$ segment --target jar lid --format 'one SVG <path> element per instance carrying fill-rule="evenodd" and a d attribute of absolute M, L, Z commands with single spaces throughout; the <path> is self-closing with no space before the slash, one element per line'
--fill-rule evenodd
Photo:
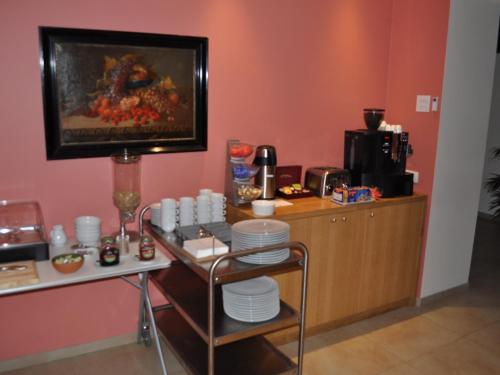
<path fill-rule="evenodd" d="M 152 243 L 153 241 L 152 237 L 147 235 L 146 235 L 142 237 L 141 240 L 144 243 Z"/>
<path fill-rule="evenodd" d="M 101 238 L 101 242 L 104 246 L 104 244 L 114 244 L 115 242 L 114 238 L 111 236 L 104 236 Z"/>

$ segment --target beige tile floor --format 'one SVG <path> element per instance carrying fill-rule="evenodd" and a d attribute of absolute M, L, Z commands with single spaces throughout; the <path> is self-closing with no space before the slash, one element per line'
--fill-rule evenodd
<path fill-rule="evenodd" d="M 306 353 L 304 359 L 304 373 L 310 375 L 336 374 L 343 375 L 449 375 L 487 375 L 500 374 L 500 225 L 479 219 L 469 288 L 421 307 L 410 307 L 397 310 L 341 328 L 308 338 L 306 342 Z M 104 374 L 108 375 L 157 374 L 159 370 L 154 350 L 132 344 L 5 373 L 5 375 L 73 375 Z M 167 361 L 170 375 L 186 374 L 169 351 Z M 291 343 L 281 347 L 282 352 L 294 357 L 297 344 Z"/>

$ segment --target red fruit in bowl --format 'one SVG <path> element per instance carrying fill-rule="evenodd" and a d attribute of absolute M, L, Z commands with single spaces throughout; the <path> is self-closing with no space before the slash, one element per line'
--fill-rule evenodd
<path fill-rule="evenodd" d="M 251 155 L 253 152 L 253 147 L 250 145 L 244 144 L 242 145 L 241 146 L 241 152 L 243 157 L 247 157 Z"/>
<path fill-rule="evenodd" d="M 239 145 L 232 145 L 230 151 L 230 156 L 233 157 L 241 157 L 241 150 Z"/>
<path fill-rule="evenodd" d="M 247 157 L 251 155 L 253 151 L 253 146 L 246 144 L 235 144 L 231 146 L 230 151 L 230 156 L 236 158 L 242 158 Z"/>

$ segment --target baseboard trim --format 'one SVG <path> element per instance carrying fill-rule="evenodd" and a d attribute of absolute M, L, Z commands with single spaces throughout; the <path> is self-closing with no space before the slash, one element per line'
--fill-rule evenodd
<path fill-rule="evenodd" d="M 41 364 L 53 361 L 76 356 L 101 350 L 109 349 L 115 347 L 129 344 L 135 342 L 137 338 L 136 333 L 124 334 L 126 335 L 117 336 L 106 339 L 80 345 L 59 349 L 52 351 L 46 352 L 15 358 L 10 360 L 0 361 L 0 373 Z"/>
<path fill-rule="evenodd" d="M 425 297 L 419 298 L 419 301 L 418 306 L 428 305 L 429 304 L 440 300 L 446 297 L 462 293 L 468 290 L 469 289 L 469 285 L 470 284 L 466 283 L 431 295 Z"/>

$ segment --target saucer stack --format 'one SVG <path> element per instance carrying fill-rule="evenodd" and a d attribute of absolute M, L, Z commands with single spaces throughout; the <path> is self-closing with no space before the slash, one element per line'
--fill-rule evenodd
<path fill-rule="evenodd" d="M 254 323 L 269 320 L 278 315 L 280 311 L 279 287 L 276 281 L 269 277 L 264 276 L 243 281 L 222 285 L 224 312 L 233 319 L 241 321 Z"/>
<path fill-rule="evenodd" d="M 231 243 L 232 247 L 232 251 L 239 251 L 247 249 L 262 247 L 288 242 L 290 237 L 290 228 L 289 224 L 281 221 L 270 219 L 254 219 L 237 222 L 232 227 L 232 238 Z M 289 258 L 290 253 L 289 248 L 285 248 L 239 257 L 237 259 L 245 263 L 258 264 L 272 264 L 281 262 Z"/>

